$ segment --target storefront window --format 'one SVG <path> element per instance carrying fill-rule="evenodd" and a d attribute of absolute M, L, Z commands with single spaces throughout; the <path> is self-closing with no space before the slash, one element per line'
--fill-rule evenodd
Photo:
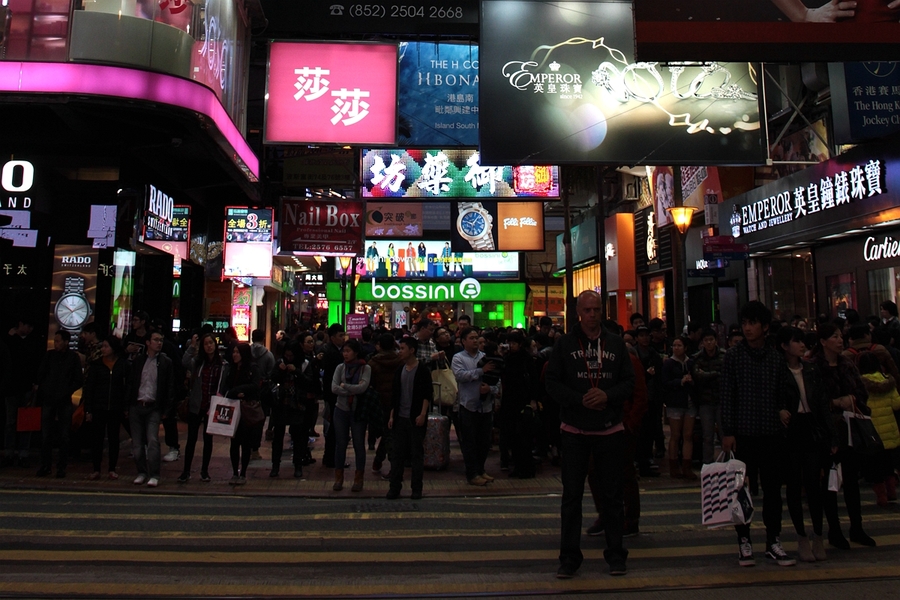
<path fill-rule="evenodd" d="M 797 251 L 790 254 L 761 259 L 761 268 L 759 272 L 759 299 L 772 309 L 774 318 L 780 320 L 789 322 L 795 314 L 808 320 L 815 315 L 815 284 L 811 253 L 807 251 Z"/>
<path fill-rule="evenodd" d="M 869 298 L 869 314 L 880 315 L 880 304 L 886 300 L 891 300 L 896 303 L 900 302 L 900 269 L 892 267 L 888 268 L 869 271 L 867 275 L 868 280 Z"/>
<path fill-rule="evenodd" d="M 857 309 L 856 284 L 852 274 L 848 273 L 826 277 L 826 284 L 828 292 L 828 298 L 829 314 L 845 318 L 847 309 Z"/>
<path fill-rule="evenodd" d="M 592 290 L 601 293 L 601 288 L 600 265 L 592 265 L 581 269 L 577 269 L 573 271 L 573 290 L 576 297 L 582 292 L 588 290 Z"/>
<path fill-rule="evenodd" d="M 656 318 L 666 321 L 666 301 L 665 278 L 664 274 L 648 279 L 648 313 L 646 316 L 648 320 Z"/>

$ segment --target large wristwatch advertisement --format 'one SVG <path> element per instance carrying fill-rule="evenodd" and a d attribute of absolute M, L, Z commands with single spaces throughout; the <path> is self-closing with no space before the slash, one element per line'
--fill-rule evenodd
<path fill-rule="evenodd" d="M 57 302 L 55 309 L 55 316 L 61 328 L 71 332 L 80 332 L 87 319 L 92 313 L 90 305 L 84 293 L 85 277 L 75 276 L 65 277 L 63 294 Z"/>
<path fill-rule="evenodd" d="M 483 206 L 481 202 L 459 202 L 459 215 L 457 219 L 457 230 L 460 236 L 470 244 L 473 250 L 482 251 L 494 251 L 495 247 L 492 235 L 493 227 L 493 217 Z"/>
<path fill-rule="evenodd" d="M 50 320 L 48 334 L 48 347 L 52 348 L 54 335 L 60 331 L 66 331 L 71 334 L 70 348 L 77 348 L 79 334 L 87 323 L 93 320 L 93 306 L 96 300 L 98 260 L 98 252 L 90 246 L 70 245 L 56 245 L 54 256 L 50 303 Z"/>

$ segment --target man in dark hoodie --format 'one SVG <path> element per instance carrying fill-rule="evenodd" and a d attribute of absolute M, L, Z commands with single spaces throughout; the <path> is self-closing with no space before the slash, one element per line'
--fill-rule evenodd
<path fill-rule="evenodd" d="M 546 391 L 560 402 L 563 491 L 561 509 L 561 545 L 557 578 L 572 578 L 584 560 L 580 547 L 584 485 L 592 456 L 602 494 L 607 548 L 603 554 L 612 575 L 625 575 L 627 552 L 622 543 L 624 522 L 622 457 L 625 449 L 625 429 L 623 423 L 623 406 L 632 398 L 635 376 L 624 340 L 601 327 L 601 296 L 594 291 L 585 291 L 578 296 L 576 308 L 580 323 L 557 341 L 546 371 Z"/>

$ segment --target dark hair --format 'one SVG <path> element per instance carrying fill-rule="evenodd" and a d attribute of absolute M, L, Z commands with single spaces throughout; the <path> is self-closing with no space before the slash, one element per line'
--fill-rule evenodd
<path fill-rule="evenodd" d="M 699 322 L 691 321 L 688 324 L 687 328 L 687 332 L 690 333 L 703 329 L 703 325 Z"/>
<path fill-rule="evenodd" d="M 860 374 L 864 374 L 881 372 L 881 364 L 874 352 L 867 351 L 863 351 L 856 356 L 856 364 Z"/>
<path fill-rule="evenodd" d="M 98 334 L 98 327 L 96 322 L 92 321 L 92 322 L 88 323 L 83 326 L 81 331 L 84 333 L 91 333 Z"/>
<path fill-rule="evenodd" d="M 861 340 L 871 335 L 871 331 L 868 324 L 856 324 L 852 325 L 849 331 L 848 336 L 850 340 Z"/>
<path fill-rule="evenodd" d="M 552 323 L 552 319 L 548 316 L 542 316 L 539 321 L 539 326 L 542 327 L 546 326 L 548 327 L 552 327 L 553 321 Z"/>
<path fill-rule="evenodd" d="M 371 342 L 373 335 L 373 330 L 369 325 L 363 327 L 361 331 L 361 335 L 364 342 Z"/>
<path fill-rule="evenodd" d="M 783 346 L 792 342 L 806 342 L 806 334 L 800 329 L 796 327 L 785 326 L 780 328 L 776 336 L 776 341 L 778 349 L 783 351 Z"/>
<path fill-rule="evenodd" d="M 622 329 L 616 321 L 612 319 L 607 319 L 603 321 L 603 326 L 610 332 L 617 335 L 622 335 Z"/>
<path fill-rule="evenodd" d="M 407 336 L 399 340 L 399 344 L 403 344 L 407 346 L 411 350 L 415 353 L 418 349 L 419 345 L 418 341 L 415 337 L 411 336 Z"/>
<path fill-rule="evenodd" d="M 886 311 L 893 317 L 898 317 L 898 309 L 897 304 L 892 301 L 886 300 L 881 303 L 880 308 Z"/>
<path fill-rule="evenodd" d="M 772 319 L 772 313 L 769 308 L 759 301 L 750 301 L 743 306 L 740 311 L 739 317 L 741 321 L 745 320 L 758 323 L 764 327 L 768 327 L 771 323 Z"/>
<path fill-rule="evenodd" d="M 648 327 L 651 331 L 656 330 L 661 330 L 665 329 L 665 321 L 659 318 L 655 318 L 650 320 Z"/>
<path fill-rule="evenodd" d="M 473 332 L 477 332 L 477 329 L 473 327 L 467 327 L 463 328 L 460 334 L 460 339 L 462 340 L 466 338 Z"/>
<path fill-rule="evenodd" d="M 879 326 L 871 332 L 873 344 L 874 343 L 880 344 L 886 346 L 891 345 L 891 332 L 885 327 Z"/>
<path fill-rule="evenodd" d="M 690 345 L 690 341 L 688 337 L 684 335 L 679 335 L 681 336 L 676 336 L 673 341 L 673 345 L 674 345 L 674 341 L 680 341 L 685 349 L 686 353 Z"/>
<path fill-rule="evenodd" d="M 101 340 L 101 344 L 103 340 L 108 344 L 114 355 L 119 356 L 122 354 L 123 350 L 122 342 L 117 336 L 113 335 L 109 335 Z"/>
<path fill-rule="evenodd" d="M 717 332 L 710 328 L 704 328 L 701 335 L 701 340 L 708 337 L 713 337 L 717 339 L 718 339 L 718 337 Z"/>
<path fill-rule="evenodd" d="M 250 345 L 244 342 L 241 342 L 234 346 L 238 351 L 241 358 L 239 370 L 249 369 L 254 362 Z"/>
<path fill-rule="evenodd" d="M 63 341 L 67 343 L 70 342 L 71 338 L 71 333 L 68 331 L 63 329 L 59 329 L 55 334 L 55 335 L 59 335 Z"/>
<path fill-rule="evenodd" d="M 645 320 L 642 314 L 638 312 L 634 312 L 629 318 L 632 327 L 634 327 L 634 322 L 639 319 L 643 321 L 645 321 Z"/>
<path fill-rule="evenodd" d="M 846 320 L 849 324 L 854 325 L 860 323 L 861 318 L 859 313 L 856 309 L 849 308 L 844 311 Z"/>
<path fill-rule="evenodd" d="M 215 336 L 211 333 L 205 333 L 198 339 L 199 349 L 198 354 L 194 361 L 199 361 L 205 365 L 213 364 L 219 361 L 218 346 L 218 342 Z M 204 340 L 208 338 L 212 339 L 216 347 L 211 358 L 206 354 L 203 348 L 204 346 Z"/>
<path fill-rule="evenodd" d="M 421 329 L 435 325 L 435 323 L 430 319 L 423 317 L 416 323 L 417 329 L 421 330 Z"/>
<path fill-rule="evenodd" d="M 840 332 L 840 328 L 836 324 L 832 323 L 825 323 L 818 326 L 817 333 L 819 340 L 825 340 L 831 337 L 836 332 Z"/>
<path fill-rule="evenodd" d="M 461 321 L 465 321 L 471 324 L 472 320 L 470 316 L 466 314 L 461 314 L 457 319 L 457 324 Z"/>
<path fill-rule="evenodd" d="M 357 340 L 352 338 L 346 341 L 343 348 L 348 348 L 353 351 L 358 358 L 362 351 L 361 343 Z"/>
<path fill-rule="evenodd" d="M 262 342 L 265 338 L 265 331 L 260 329 L 254 329 L 251 334 L 251 341 L 255 343 Z"/>
<path fill-rule="evenodd" d="M 396 344 L 395 340 L 392 334 L 388 333 L 383 333 L 378 339 L 377 343 L 380 349 L 384 351 L 390 351 L 394 349 Z"/>
<path fill-rule="evenodd" d="M 338 323 L 334 323 L 327 328 L 327 333 L 329 337 L 331 337 L 339 333 L 344 333 L 344 326 Z"/>
<path fill-rule="evenodd" d="M 525 344 L 526 338 L 522 332 L 518 331 L 514 331 L 509 333 L 506 339 L 507 343 L 515 343 L 522 347 Z"/>

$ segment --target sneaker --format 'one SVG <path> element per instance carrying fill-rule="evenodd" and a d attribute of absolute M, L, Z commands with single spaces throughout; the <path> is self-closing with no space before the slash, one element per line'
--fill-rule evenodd
<path fill-rule="evenodd" d="M 626 524 L 623 530 L 623 538 L 630 538 L 638 536 L 640 534 L 638 524 L 634 523 L 635 524 Z"/>
<path fill-rule="evenodd" d="M 749 538 L 741 538 L 739 544 L 739 565 L 743 567 L 750 567 L 755 566 L 756 562 L 753 553 L 751 542 Z"/>
<path fill-rule="evenodd" d="M 605 530 L 605 526 L 603 522 L 598 518 L 594 523 L 594 524 L 587 528 L 586 533 L 589 536 L 598 536 L 602 534 Z"/>
<path fill-rule="evenodd" d="M 144 474 L 138 474 L 138 476 L 133 480 L 133 484 L 136 485 L 140 485 L 144 484 L 147 480 L 147 476 Z"/>
<path fill-rule="evenodd" d="M 482 473 L 481 476 L 481 477 L 489 482 L 493 482 L 495 480 L 494 477 L 491 476 L 486 473 Z"/>
<path fill-rule="evenodd" d="M 92 472 L 88 478 L 90 480 L 99 480 L 100 478 L 100 472 L 98 471 L 94 471 L 96 472 Z"/>
<path fill-rule="evenodd" d="M 210 483 L 211 479 L 210 475 L 206 472 L 201 472 L 200 479 L 201 482 L 206 483 Z"/>
<path fill-rule="evenodd" d="M 233 475 L 231 479 L 229 480 L 229 484 L 233 486 L 238 484 L 238 482 L 240 478 L 238 475 Z"/>
<path fill-rule="evenodd" d="M 559 567 L 556 575 L 557 579 L 570 579 L 574 577 L 578 569 L 574 565 L 567 563 L 562 563 Z"/>
<path fill-rule="evenodd" d="M 245 485 L 246 483 L 246 477 L 244 476 L 238 476 L 237 481 L 236 480 L 235 485 Z"/>
<path fill-rule="evenodd" d="M 610 575 L 615 576 L 622 576 L 627 573 L 627 569 L 626 564 L 624 560 L 618 560 L 620 561 L 615 561 L 610 564 Z"/>
<path fill-rule="evenodd" d="M 180 458 L 180 450 L 176 448 L 170 448 L 170 450 L 162 457 L 162 461 L 167 462 L 174 462 Z"/>
<path fill-rule="evenodd" d="M 119 477 L 118 473 L 114 471 L 110 471 L 108 474 L 108 478 L 111 480 L 117 480 L 120 478 Z"/>
<path fill-rule="evenodd" d="M 176 479 L 177 483 L 183 484 L 188 482 L 190 479 L 190 474 L 188 473 L 184 473 L 184 472 Z"/>
<path fill-rule="evenodd" d="M 386 499 L 392 500 L 397 499 L 400 497 L 400 490 L 396 490 L 390 489 L 386 495 Z"/>
<path fill-rule="evenodd" d="M 480 475 L 468 480 L 469 485 L 484 486 L 489 482 Z"/>
<path fill-rule="evenodd" d="M 778 538 L 775 538 L 774 542 L 767 544 L 766 553 L 765 552 L 766 557 L 777 562 L 778 566 L 792 566 L 796 565 L 796 559 L 791 558 L 784 550 Z"/>
<path fill-rule="evenodd" d="M 159 483 L 159 479 L 156 477 L 151 477 L 147 482 L 147 486 L 153 488 L 157 487 Z"/>
<path fill-rule="evenodd" d="M 295 467 L 294 472 L 294 478 L 303 480 L 304 478 L 305 480 L 304 475 L 301 467 L 297 466 L 299 467 Z"/>

